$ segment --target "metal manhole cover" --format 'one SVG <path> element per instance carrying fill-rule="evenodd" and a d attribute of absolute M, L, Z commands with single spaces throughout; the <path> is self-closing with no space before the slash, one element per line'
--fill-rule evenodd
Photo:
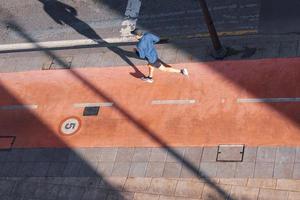
<path fill-rule="evenodd" d="M 223 144 L 225 145 L 220 145 L 218 146 L 217 157 L 217 161 L 226 162 L 242 162 L 243 160 L 244 151 L 245 145 L 240 145 L 236 144 L 230 145 L 232 144 Z"/>

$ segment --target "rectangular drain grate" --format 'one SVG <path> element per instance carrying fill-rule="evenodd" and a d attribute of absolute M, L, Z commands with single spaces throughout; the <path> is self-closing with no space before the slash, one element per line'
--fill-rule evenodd
<path fill-rule="evenodd" d="M 90 107 L 85 107 L 83 112 L 83 116 L 97 116 L 99 112 L 100 107 L 98 106 L 88 106 Z"/>
<path fill-rule="evenodd" d="M 10 150 L 12 147 L 15 141 L 16 137 L 14 136 L 0 136 L 0 150 Z"/>
<path fill-rule="evenodd" d="M 243 157 L 244 153 L 245 145 L 238 145 L 234 144 L 234 145 L 229 144 L 225 144 L 223 145 L 219 145 L 218 148 L 217 154 L 217 158 L 216 160 L 220 162 L 241 162 L 243 161 Z"/>

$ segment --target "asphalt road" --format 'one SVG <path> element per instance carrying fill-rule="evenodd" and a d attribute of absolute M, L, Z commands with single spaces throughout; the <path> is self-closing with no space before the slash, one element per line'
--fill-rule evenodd
<path fill-rule="evenodd" d="M 46 41 L 71 40 L 91 38 L 95 39 L 110 38 L 117 38 L 121 37 L 124 24 L 128 19 L 126 15 L 129 3 L 136 4 L 141 1 L 141 6 L 132 8 L 137 10 L 137 18 L 129 18 L 137 21 L 136 26 L 155 33 L 161 36 L 190 35 L 207 32 L 207 29 L 203 19 L 202 13 L 197 0 L 141 0 L 63 0 L 59 1 L 53 0 L 28 0 L 24 1 L 14 0 L 2 0 L 0 4 L 0 43 L 4 44 L 28 42 L 24 35 L 19 33 L 21 31 L 28 35 L 36 41 Z M 300 11 L 300 3 L 296 0 L 291 0 L 284 2 L 277 0 L 228 0 L 224 1 L 218 0 L 207 0 L 208 6 L 212 14 L 217 31 L 222 32 L 256 31 L 263 34 L 274 33 L 292 33 L 299 32 Z M 19 30 L 17 32 L 14 26 L 17 26 Z"/>
<path fill-rule="evenodd" d="M 120 31 L 124 28 L 125 15 L 128 1 L 135 2 L 139 0 L 63 0 L 59 1 L 49 0 L 28 0 L 24 1 L 14 0 L 3 0 L 0 4 L 1 8 L 0 13 L 1 20 L 0 29 L 0 42 L 3 44 L 25 42 L 29 42 L 12 27 L 16 25 L 37 41 L 46 41 L 65 40 L 95 38 L 113 38 L 122 36 Z M 193 34 L 207 31 L 206 27 L 203 21 L 202 13 L 197 0 L 166 0 L 162 1 L 158 0 L 142 0 L 137 21 L 137 26 L 163 36 Z M 218 31 L 222 31 L 257 30 L 258 26 L 260 5 L 259 0 L 248 0 L 244 1 L 234 0 L 209 0 L 208 4 L 215 22 Z"/>

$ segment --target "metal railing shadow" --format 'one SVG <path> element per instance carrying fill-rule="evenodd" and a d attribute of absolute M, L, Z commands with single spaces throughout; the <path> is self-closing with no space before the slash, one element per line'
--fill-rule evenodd
<path fill-rule="evenodd" d="M 69 72 L 71 74 L 79 81 L 88 87 L 93 93 L 102 98 L 106 101 L 114 103 L 114 108 L 122 115 L 131 123 L 135 126 L 145 135 L 150 138 L 177 160 L 182 163 L 184 167 L 193 173 L 198 179 L 202 180 L 217 192 L 222 198 L 226 199 L 235 200 L 231 196 L 230 198 L 228 193 L 227 193 L 221 188 L 208 176 L 203 172 L 196 167 L 188 160 L 184 158 L 180 155 L 171 147 L 163 140 L 156 135 L 155 132 L 146 127 L 145 125 L 133 116 L 125 109 L 120 106 L 118 102 L 117 102 L 107 94 L 97 87 L 96 87 L 77 72 L 71 69 Z M 12 21 L 7 21 L 4 23 L 11 26 L 15 32 L 28 41 L 28 42 L 35 43 L 37 42 L 27 34 L 16 22 Z M 59 64 L 67 68 L 68 64 L 52 52 L 44 48 L 43 52 L 48 56 L 52 58 Z"/>

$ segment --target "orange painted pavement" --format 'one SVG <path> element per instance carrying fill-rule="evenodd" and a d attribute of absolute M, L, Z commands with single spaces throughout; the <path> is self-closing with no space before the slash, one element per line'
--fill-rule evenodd
<path fill-rule="evenodd" d="M 269 145 L 295 146 L 300 145 L 300 102 L 288 103 L 237 103 L 237 98 L 291 98 L 300 97 L 300 58 L 291 59 L 275 59 L 244 61 L 231 61 L 178 64 L 174 67 L 186 66 L 191 74 L 188 78 L 180 75 L 155 71 L 153 84 L 145 83 L 131 74 L 135 71 L 130 67 L 90 68 L 71 70 L 36 71 L 0 74 L 0 105 L 35 104 L 39 107 L 34 110 L 0 110 L 0 135 L 11 135 L 16 136 L 14 147 L 105 147 L 109 146 L 146 147 L 167 145 L 174 146 L 206 146 L 222 144 L 245 144 L 250 146 Z M 100 102 L 114 102 L 114 107 L 102 107 L 98 116 L 82 117 L 83 108 L 73 108 L 74 103 L 98 103 Z M 81 121 L 81 128 L 76 134 L 68 136 L 62 135 L 59 131 L 62 120 L 71 116 L 79 117 Z M 196 104 L 182 105 L 151 105 L 152 100 L 180 100 L 196 100 Z M 137 67 L 144 73 L 148 71 L 145 66 Z"/>

